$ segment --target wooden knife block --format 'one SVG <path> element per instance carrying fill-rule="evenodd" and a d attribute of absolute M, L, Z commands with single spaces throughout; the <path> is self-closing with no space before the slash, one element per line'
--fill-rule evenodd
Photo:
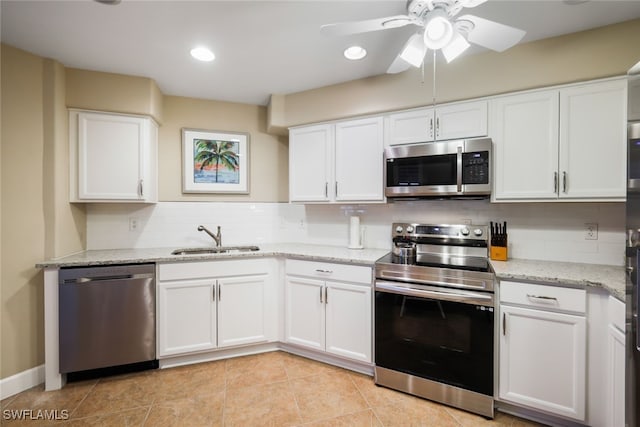
<path fill-rule="evenodd" d="M 490 249 L 490 258 L 493 260 L 502 261 L 506 261 L 508 258 L 508 252 L 507 247 L 499 246 L 491 246 Z"/>

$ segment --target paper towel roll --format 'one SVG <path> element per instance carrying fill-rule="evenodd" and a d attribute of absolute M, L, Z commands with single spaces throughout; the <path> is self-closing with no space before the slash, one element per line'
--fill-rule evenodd
<path fill-rule="evenodd" d="M 359 216 L 350 216 L 349 242 L 348 249 L 362 249 L 363 247 L 361 239 L 360 220 Z"/>

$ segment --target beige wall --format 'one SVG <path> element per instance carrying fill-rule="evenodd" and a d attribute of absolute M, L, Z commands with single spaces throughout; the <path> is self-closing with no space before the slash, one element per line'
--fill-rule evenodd
<path fill-rule="evenodd" d="M 164 96 L 164 122 L 159 131 L 159 200 L 164 201 L 248 201 L 275 202 L 288 200 L 288 143 L 286 138 L 267 134 L 266 124 L 267 108 L 262 106 L 170 96 Z M 240 132 L 248 132 L 250 136 L 250 195 L 226 195 L 182 194 L 182 128 L 188 128 Z"/>
<path fill-rule="evenodd" d="M 162 95 L 155 81 L 149 78 L 77 69 L 66 68 L 66 103 L 68 107 L 83 109 L 147 115 L 152 116 L 157 122 L 162 123 L 163 119 Z"/>
<path fill-rule="evenodd" d="M 2 270 L 1 274 L 2 358 L 0 374 L 3 378 L 43 363 L 43 306 L 42 273 L 33 265 L 44 258 L 43 175 L 43 105 L 42 101 L 43 81 L 43 59 L 2 45 L 1 71 L 2 93 L 2 220 Z"/>
<path fill-rule="evenodd" d="M 519 45 L 502 53 L 489 52 L 460 58 L 450 64 L 437 61 L 436 84 L 436 102 L 441 103 L 539 87 L 625 74 L 630 67 L 640 59 L 640 52 L 637 42 L 640 38 L 640 19 L 601 28 Z M 302 124 L 428 105 L 432 104 L 432 67 L 427 67 L 423 85 L 420 70 L 413 68 L 406 72 L 394 75 L 383 75 L 307 91 L 272 98 L 276 103 L 272 109 L 268 126 L 274 130 Z"/>
<path fill-rule="evenodd" d="M 48 257 L 59 256 L 82 250 L 85 226 L 85 215 L 83 206 L 71 206 L 68 202 L 68 141 L 66 120 L 64 68 L 57 62 L 41 58 L 2 44 L 1 49 L 1 84 L 2 100 L 1 160 L 0 271 L 0 292 L 1 344 L 0 378 L 4 378 L 42 364 L 44 359 L 43 320 L 43 274 L 34 264 Z"/>

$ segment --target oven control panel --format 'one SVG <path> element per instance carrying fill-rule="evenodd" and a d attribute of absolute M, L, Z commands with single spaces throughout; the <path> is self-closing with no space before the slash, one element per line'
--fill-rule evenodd
<path fill-rule="evenodd" d="M 419 237 L 442 238 L 440 239 L 455 238 L 481 240 L 487 240 L 488 232 L 488 227 L 485 225 L 468 225 L 464 224 L 460 225 L 444 224 L 436 225 L 409 223 L 394 223 L 392 227 L 392 238 L 402 237 L 407 239 Z"/>

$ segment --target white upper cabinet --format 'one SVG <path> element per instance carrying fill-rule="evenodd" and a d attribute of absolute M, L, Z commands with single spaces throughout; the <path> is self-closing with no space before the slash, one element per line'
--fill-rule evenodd
<path fill-rule="evenodd" d="M 474 101 L 441 106 L 435 108 L 424 108 L 387 115 L 388 130 L 387 145 L 394 145 L 442 140 L 487 136 L 487 101 Z"/>
<path fill-rule="evenodd" d="M 70 110 L 70 201 L 75 202 L 157 202 L 157 124 L 148 117 Z"/>
<path fill-rule="evenodd" d="M 290 131 L 289 148 L 289 171 L 290 201 L 316 202 L 326 202 L 330 200 L 329 189 L 329 182 L 333 173 L 334 126 L 330 124 L 324 124 L 293 129 Z"/>
<path fill-rule="evenodd" d="M 623 199 L 626 195 L 626 81 L 617 80 L 560 89 L 560 161 L 559 172 L 562 177 L 562 185 L 559 192 L 560 198 L 600 198 L 605 199 L 616 198 Z"/>
<path fill-rule="evenodd" d="M 623 201 L 626 193 L 626 82 L 621 79 L 601 82 L 589 83 L 552 90 L 500 97 L 491 101 L 491 130 L 490 135 L 494 142 L 494 186 L 493 201 L 547 200 L 582 200 Z"/>
<path fill-rule="evenodd" d="M 558 170 L 558 126 L 559 102 L 557 90 L 501 97 L 492 101 L 492 120 L 491 135 L 494 145 L 494 177 L 495 187 L 494 196 L 495 200 L 516 199 L 552 199 L 557 197 Z"/>
<path fill-rule="evenodd" d="M 335 123 L 302 127 L 291 129 L 289 144 L 289 168 L 290 202 L 380 202 L 384 201 L 383 188 L 383 155 L 384 136 L 382 116 Z"/>
<path fill-rule="evenodd" d="M 382 201 L 384 197 L 383 190 L 383 152 L 384 138 L 382 117 L 377 117 L 358 120 L 335 123 L 335 201 Z"/>

